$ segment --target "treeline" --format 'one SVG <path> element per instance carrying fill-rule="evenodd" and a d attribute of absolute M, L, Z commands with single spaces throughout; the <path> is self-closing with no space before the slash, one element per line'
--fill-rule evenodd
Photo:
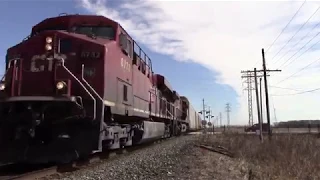
<path fill-rule="evenodd" d="M 293 121 L 279 122 L 274 124 L 274 127 L 279 128 L 306 128 L 311 127 L 311 128 L 320 126 L 320 120 L 299 120 L 297 121 Z"/>

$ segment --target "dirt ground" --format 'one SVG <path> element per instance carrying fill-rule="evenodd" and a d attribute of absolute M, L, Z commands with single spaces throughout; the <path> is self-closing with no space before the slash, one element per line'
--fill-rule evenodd
<path fill-rule="evenodd" d="M 182 150 L 180 156 L 181 160 L 180 163 L 175 165 L 173 170 L 174 174 L 168 179 L 175 179 L 210 180 L 249 180 L 249 172 L 248 163 L 241 159 L 233 158 L 205 149 L 196 146 L 204 142 L 201 135 L 194 135 L 195 137 L 194 143 L 190 144 Z"/>

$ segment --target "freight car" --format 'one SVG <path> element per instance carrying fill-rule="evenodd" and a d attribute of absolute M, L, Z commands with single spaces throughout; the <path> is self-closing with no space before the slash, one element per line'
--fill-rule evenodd
<path fill-rule="evenodd" d="M 153 140 L 175 136 L 185 133 L 189 130 L 195 130 L 199 123 L 199 117 L 187 98 L 180 96 L 171 86 L 166 78 L 162 75 L 154 73 L 151 60 L 120 24 L 103 16 L 87 15 L 64 15 L 46 19 L 40 22 L 33 27 L 30 35 L 20 43 L 7 50 L 5 74 L 0 83 L 0 163 L 16 162 L 37 163 L 45 163 L 49 162 L 66 163 L 79 158 L 85 158 L 94 153 L 145 143 Z"/>
<path fill-rule="evenodd" d="M 182 96 L 181 95 L 181 99 L 187 108 L 187 116 L 188 114 L 187 121 L 189 122 L 188 131 L 196 131 L 200 129 L 201 129 L 201 118 L 199 114 L 194 108 L 187 98 L 188 97 Z"/>

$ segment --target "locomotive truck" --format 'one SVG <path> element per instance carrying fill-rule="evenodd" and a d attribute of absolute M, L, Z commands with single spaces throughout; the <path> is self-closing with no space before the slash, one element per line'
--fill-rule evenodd
<path fill-rule="evenodd" d="M 190 103 L 187 97 L 181 96 L 171 86 L 165 76 L 154 73 L 151 60 L 120 24 L 102 15 L 65 15 L 48 18 L 33 26 L 31 34 L 21 42 L 7 50 L 5 73 L 0 82 L 0 163 L 46 163 L 50 162 L 61 163 L 67 163 L 80 158 L 85 158 L 94 153 L 145 143 L 159 139 L 179 135 L 199 128 L 201 119 Z"/>

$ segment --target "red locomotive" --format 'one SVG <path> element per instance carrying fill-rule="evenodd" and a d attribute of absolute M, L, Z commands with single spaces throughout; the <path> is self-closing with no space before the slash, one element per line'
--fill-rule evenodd
<path fill-rule="evenodd" d="M 6 72 L 0 84 L 0 163 L 15 162 L 41 163 L 52 162 L 65 163 L 80 158 L 84 158 L 93 153 L 130 146 L 162 138 L 179 135 L 186 132 L 191 128 L 189 124 L 199 124 L 200 119 L 198 115 L 190 112 L 190 103 L 186 97 L 181 97 L 177 92 L 173 90 L 165 77 L 153 72 L 151 60 L 138 45 L 118 23 L 103 16 L 85 15 L 66 15 L 46 19 L 34 26 L 30 35 L 22 42 L 8 49 L 6 59 Z"/>

